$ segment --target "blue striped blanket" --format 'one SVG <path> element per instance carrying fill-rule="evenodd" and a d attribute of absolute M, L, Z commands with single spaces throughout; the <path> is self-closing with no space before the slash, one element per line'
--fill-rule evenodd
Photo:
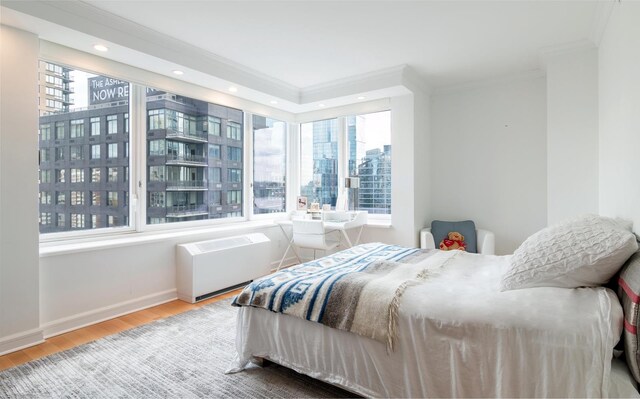
<path fill-rule="evenodd" d="M 390 332 L 390 306 L 393 301 L 397 301 L 401 291 L 408 281 L 414 281 L 423 270 L 418 261 L 432 253 L 417 249 L 379 243 L 364 244 L 309 262 L 282 270 L 254 281 L 233 299 L 232 306 L 254 306 L 320 323 L 330 327 L 348 331 L 381 341 L 392 347 Z"/>

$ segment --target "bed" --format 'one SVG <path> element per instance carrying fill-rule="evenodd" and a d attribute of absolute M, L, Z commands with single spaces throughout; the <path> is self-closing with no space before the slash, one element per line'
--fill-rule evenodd
<path fill-rule="evenodd" d="M 426 251 L 379 243 L 368 243 L 310 262 L 280 271 L 250 284 L 233 301 L 239 308 L 237 324 L 237 355 L 228 372 L 241 371 L 253 362 L 266 359 L 364 396 L 387 397 L 600 397 L 636 394 L 627 369 L 612 361 L 613 349 L 619 341 L 623 327 L 623 307 L 613 290 L 598 286 L 567 289 L 544 281 L 523 289 L 502 290 L 505 278 L 512 269 L 517 253 L 512 256 L 477 255 L 461 252 Z M 372 308 L 383 308 L 375 317 L 369 310 L 364 313 L 372 326 L 354 330 L 351 325 L 363 318 L 353 309 L 363 307 L 351 290 L 338 286 L 342 280 L 359 280 L 370 268 L 383 270 L 382 280 L 400 282 L 391 284 L 392 301 L 397 308 L 395 316 L 384 299 L 386 290 L 360 295 L 360 302 L 373 302 Z M 341 291 L 347 304 L 328 306 L 334 300 L 325 294 L 333 290 Z M 634 238 L 617 258 L 625 260 L 638 248 Z M 313 303 L 298 300 L 303 291 L 312 292 Z M 359 289 L 365 291 L 377 280 L 373 277 Z M 404 267 L 405 279 L 392 274 Z"/>

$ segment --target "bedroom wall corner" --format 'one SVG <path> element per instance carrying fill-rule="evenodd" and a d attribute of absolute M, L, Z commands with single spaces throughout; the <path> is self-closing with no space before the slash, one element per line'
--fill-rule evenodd
<path fill-rule="evenodd" d="M 0 355 L 42 342 L 42 334 L 39 324 L 38 200 L 37 150 L 38 146 L 38 93 L 38 37 L 30 33 L 2 25 L 0 29 L 0 94 L 1 98 L 0 119 Z"/>
<path fill-rule="evenodd" d="M 640 187 L 639 181 L 640 159 L 640 53 L 640 23 L 640 3 L 631 1 L 615 2 L 599 47 L 598 61 L 599 73 L 599 204 L 600 214 L 633 220 L 635 233 L 640 230 Z"/>
<path fill-rule="evenodd" d="M 431 175 L 430 171 L 432 154 L 430 150 L 431 146 L 431 111 L 430 94 L 421 90 L 414 92 L 415 122 L 415 144 L 413 149 L 414 153 L 414 165 L 415 172 L 414 176 L 415 198 L 414 227 L 416 242 L 415 246 L 419 246 L 418 240 L 419 230 L 430 225 L 432 219 L 431 188 Z"/>
<path fill-rule="evenodd" d="M 546 177 L 547 173 L 546 140 L 546 80 L 541 72 L 513 78 L 442 90 L 435 92 L 431 99 L 431 191 L 432 217 L 443 220 L 458 220 L 473 219 L 478 227 L 493 231 L 496 236 L 496 254 L 511 254 L 527 237 L 546 225 L 547 213 Z"/>

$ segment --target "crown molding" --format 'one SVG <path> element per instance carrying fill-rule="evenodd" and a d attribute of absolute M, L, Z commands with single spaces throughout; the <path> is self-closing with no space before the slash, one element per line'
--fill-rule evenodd
<path fill-rule="evenodd" d="M 244 86 L 295 103 L 299 102 L 299 88 L 277 79 L 192 45 L 100 9 L 90 4 L 76 0 L 57 2 L 37 0 L 26 1 L 4 0 L 2 6 L 67 28 L 105 40 L 112 43 L 187 67 L 191 69 L 212 75 L 240 86 Z"/>
<path fill-rule="evenodd" d="M 597 6 L 591 26 L 591 32 L 590 39 L 595 45 L 599 47 L 605 32 L 612 12 L 614 8 L 619 4 L 619 0 L 609 0 L 605 1 L 598 1 Z"/>

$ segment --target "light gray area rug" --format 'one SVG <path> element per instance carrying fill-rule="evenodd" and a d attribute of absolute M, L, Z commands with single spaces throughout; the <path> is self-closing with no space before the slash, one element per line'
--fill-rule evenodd
<path fill-rule="evenodd" d="M 140 398 L 249 397 L 253 398 L 308 397 L 345 397 L 354 395 L 340 389 L 274 364 L 230 375 L 223 374 L 235 354 L 235 324 L 237 308 L 231 307 L 228 299 L 207 306 L 148 324 L 0 372 L 0 398 L 54 398 L 61 397 L 84 398 Z"/>

